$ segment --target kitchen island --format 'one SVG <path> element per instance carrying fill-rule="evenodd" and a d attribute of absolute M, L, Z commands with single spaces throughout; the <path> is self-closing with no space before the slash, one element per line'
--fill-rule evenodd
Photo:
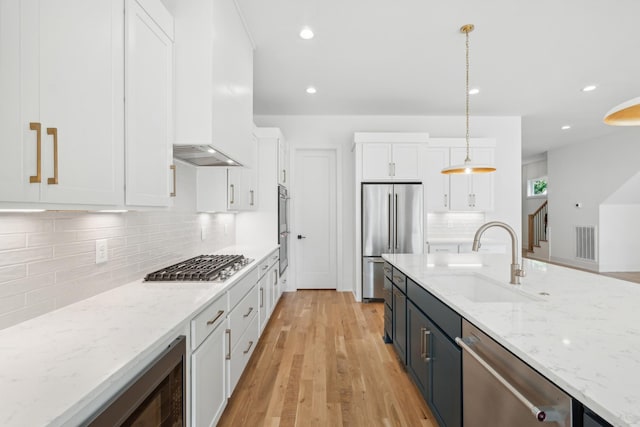
<path fill-rule="evenodd" d="M 509 285 L 510 255 L 471 254 L 382 255 L 387 261 L 411 279 L 566 392 L 616 427 L 640 425 L 640 337 L 640 285 L 587 272 L 566 268 L 532 260 L 523 260 L 523 267 L 527 274 L 519 286 Z M 495 286 L 507 289 L 502 293 L 513 294 L 517 298 L 484 298 L 451 285 L 453 276 L 476 276 L 499 282 Z"/>
<path fill-rule="evenodd" d="M 0 426 L 7 427 L 69 426 L 81 424 L 127 384 L 179 335 L 190 337 L 190 320 L 210 303 L 243 279 L 277 248 L 277 244 L 263 247 L 229 247 L 216 253 L 223 254 L 242 254 L 255 260 L 224 282 L 145 282 L 138 280 L 79 302 L 0 331 Z"/>

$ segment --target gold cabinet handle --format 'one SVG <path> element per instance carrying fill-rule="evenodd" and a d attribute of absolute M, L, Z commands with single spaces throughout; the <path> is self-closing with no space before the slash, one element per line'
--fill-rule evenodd
<path fill-rule="evenodd" d="M 230 184 L 231 193 L 230 204 L 234 204 L 235 200 L 235 188 L 234 184 Z"/>
<path fill-rule="evenodd" d="M 254 341 L 249 341 L 249 345 L 248 347 L 244 352 L 243 350 L 243 354 L 247 354 L 250 350 L 252 346 L 254 343 Z"/>
<path fill-rule="evenodd" d="M 250 206 L 254 206 L 254 190 L 250 190 Z"/>
<path fill-rule="evenodd" d="M 47 134 L 53 136 L 53 156 L 54 176 L 47 179 L 47 184 L 52 185 L 58 184 L 58 139 L 57 128 L 47 128 Z"/>
<path fill-rule="evenodd" d="M 227 334 L 228 340 L 228 345 L 227 350 L 228 348 L 228 352 L 225 356 L 226 361 L 227 360 L 231 360 L 231 329 L 226 329 L 225 332 Z"/>
<path fill-rule="evenodd" d="M 254 308 L 253 307 L 249 307 L 249 309 L 247 313 L 243 315 L 244 318 L 248 317 L 250 315 Z"/>
<path fill-rule="evenodd" d="M 30 176 L 30 183 L 41 183 L 41 156 L 42 152 L 41 147 L 41 124 L 37 122 L 30 122 L 30 130 L 36 131 L 37 145 L 37 167 L 35 176 Z"/>
<path fill-rule="evenodd" d="M 207 320 L 207 325 L 211 325 L 215 323 L 224 313 L 224 310 L 219 310 L 214 318 L 208 321 Z"/>
<path fill-rule="evenodd" d="M 176 197 L 176 165 L 170 165 L 170 170 L 172 171 L 173 177 L 173 190 L 170 194 L 170 197 Z"/>

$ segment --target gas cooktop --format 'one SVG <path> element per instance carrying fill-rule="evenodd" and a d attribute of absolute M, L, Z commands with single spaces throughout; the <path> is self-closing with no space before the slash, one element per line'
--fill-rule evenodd
<path fill-rule="evenodd" d="M 238 255 L 200 255 L 161 269 L 146 275 L 144 281 L 223 281 L 254 260 Z"/>

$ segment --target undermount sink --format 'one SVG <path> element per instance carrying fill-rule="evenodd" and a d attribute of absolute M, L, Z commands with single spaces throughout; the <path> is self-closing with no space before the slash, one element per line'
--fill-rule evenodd
<path fill-rule="evenodd" d="M 542 299 L 521 292 L 515 289 L 511 289 L 507 287 L 512 285 L 503 285 L 495 281 L 477 275 L 469 274 L 459 274 L 434 277 L 434 281 L 446 287 L 448 291 L 458 294 L 471 301 L 481 303 L 510 302 L 519 302 L 523 303 L 541 301 Z"/>

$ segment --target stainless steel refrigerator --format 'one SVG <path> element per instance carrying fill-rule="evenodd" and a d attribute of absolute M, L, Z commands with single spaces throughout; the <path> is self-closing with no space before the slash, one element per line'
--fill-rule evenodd
<path fill-rule="evenodd" d="M 382 253 L 423 253 L 423 186 L 419 183 L 393 184 L 362 184 L 362 291 L 363 299 L 383 299 L 384 275 Z"/>

